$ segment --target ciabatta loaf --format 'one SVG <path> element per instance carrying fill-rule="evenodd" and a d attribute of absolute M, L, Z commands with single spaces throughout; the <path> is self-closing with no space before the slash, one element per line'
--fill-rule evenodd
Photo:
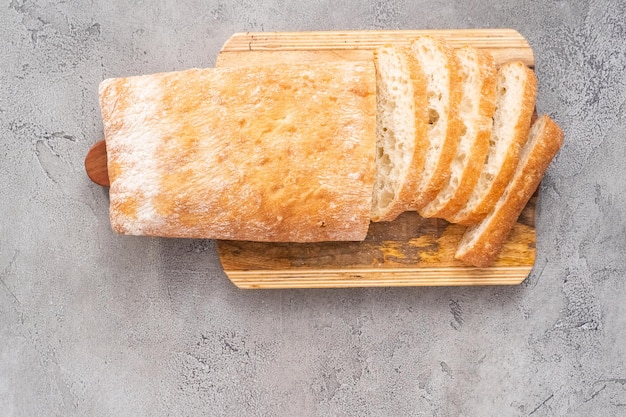
<path fill-rule="evenodd" d="M 110 218 L 114 230 L 123 234 L 281 242 L 356 241 L 364 239 L 369 226 L 375 168 L 375 68 L 373 63 L 336 63 L 320 65 L 279 65 L 251 67 L 202 69 L 105 80 L 100 84 L 100 96 L 108 158 L 110 189 Z"/>
<path fill-rule="evenodd" d="M 437 195 L 448 179 L 449 175 L 450 164 L 455 153 L 461 130 L 458 114 L 461 97 L 461 84 L 458 72 L 458 60 L 452 48 L 447 45 L 445 41 L 426 36 L 418 38 L 412 42 L 411 48 L 419 62 L 426 79 L 429 121 L 427 133 L 428 145 L 424 150 L 425 154 L 424 167 L 413 205 L 415 209 L 419 209 L 426 205 Z"/>
<path fill-rule="evenodd" d="M 466 263 L 481 267 L 489 266 L 499 253 L 504 241 L 510 232 L 521 212 L 538 186 L 545 171 L 563 143 L 563 133 L 557 124 L 545 115 L 535 121 L 530 131 L 528 140 L 521 152 L 519 164 L 511 181 L 507 186 L 494 208 L 480 223 L 467 229 L 458 247 L 455 257 Z"/>
<path fill-rule="evenodd" d="M 420 215 L 427 218 L 432 217 L 444 218 L 459 211 L 466 203 L 480 175 L 489 147 L 489 140 L 492 129 L 492 120 L 495 109 L 495 99 L 497 71 L 493 57 L 487 52 L 472 47 L 466 46 L 455 51 L 458 59 L 462 85 L 462 96 L 459 111 L 459 118 L 462 125 L 462 134 L 458 144 L 455 156 L 450 164 L 450 176 L 446 184 L 433 200 L 419 210 Z"/>
<path fill-rule="evenodd" d="M 479 178 L 465 206 L 456 213 L 445 218 L 450 222 L 466 225 L 476 224 L 484 218 L 492 209 L 510 180 L 518 164 L 520 149 L 526 141 L 535 104 L 536 88 L 536 78 L 534 72 L 520 62 L 511 62 L 499 67 L 496 89 L 495 110 L 489 148 L 486 159 Z"/>
<path fill-rule="evenodd" d="M 372 221 L 392 221 L 401 213 L 411 208 L 411 204 L 423 170 L 428 116 L 426 103 L 425 80 L 418 63 L 409 48 L 398 46 L 385 46 L 375 51 L 374 58 L 377 74 L 377 119 L 376 174 L 373 193 Z"/>

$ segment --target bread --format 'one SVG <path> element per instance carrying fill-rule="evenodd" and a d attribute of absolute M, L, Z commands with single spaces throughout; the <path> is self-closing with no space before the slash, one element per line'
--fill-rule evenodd
<path fill-rule="evenodd" d="M 481 221 L 491 210 L 501 195 L 512 176 L 518 163 L 520 149 L 526 141 L 535 104 L 536 88 L 536 78 L 533 71 L 520 62 L 511 62 L 499 67 L 496 89 L 496 109 L 494 115 L 492 132 L 487 157 L 479 178 L 464 208 L 446 218 L 449 222 L 465 225 L 475 224 Z"/>
<path fill-rule="evenodd" d="M 455 257 L 466 263 L 485 268 L 491 264 L 500 251 L 504 241 L 510 232 L 521 212 L 538 186 L 546 169 L 562 145 L 563 139 L 563 133 L 557 124 L 545 115 L 535 121 L 530 131 L 527 142 L 521 152 L 519 164 L 511 181 L 507 186 L 494 208 L 482 222 L 467 229 L 460 242 Z"/>
<path fill-rule="evenodd" d="M 489 147 L 489 141 L 493 123 L 492 119 L 495 109 L 495 100 L 497 71 L 493 57 L 487 52 L 468 46 L 456 50 L 462 87 L 462 96 L 459 111 L 459 118 L 463 125 L 462 134 L 458 144 L 455 156 L 450 165 L 450 176 L 446 184 L 433 200 L 419 210 L 420 215 L 427 218 L 434 217 L 444 218 L 459 211 L 466 203 L 480 175 Z"/>
<path fill-rule="evenodd" d="M 426 144 L 426 128 L 428 120 L 426 101 L 425 80 L 418 63 L 409 48 L 398 46 L 385 46 L 375 51 L 374 58 L 377 80 L 376 173 L 373 192 L 372 221 L 392 221 L 401 213 L 410 209 L 424 164 L 424 148 Z"/>
<path fill-rule="evenodd" d="M 437 195 L 448 179 L 450 164 L 454 156 L 461 131 L 460 123 L 457 116 L 461 98 L 461 86 L 458 71 L 458 62 L 454 51 L 444 41 L 425 36 L 416 39 L 411 44 L 411 49 L 418 60 L 425 75 L 428 105 L 429 123 L 427 131 L 428 145 L 424 150 L 425 154 L 424 167 L 412 207 L 418 210 L 427 204 Z"/>
<path fill-rule="evenodd" d="M 369 225 L 375 169 L 375 66 L 370 62 L 315 65 L 278 65 L 250 67 L 201 69 L 104 80 L 99 89 L 108 157 L 110 188 L 110 219 L 114 230 L 122 234 L 282 242 L 355 241 L 364 239 Z"/>

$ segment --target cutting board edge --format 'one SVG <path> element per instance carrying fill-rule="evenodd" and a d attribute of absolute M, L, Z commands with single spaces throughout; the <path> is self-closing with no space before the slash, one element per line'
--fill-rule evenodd
<path fill-rule="evenodd" d="M 356 59 L 367 59 L 358 53 L 370 51 L 383 44 L 394 43 L 408 43 L 413 38 L 420 35 L 429 35 L 443 37 L 453 46 L 472 44 L 480 48 L 490 49 L 498 65 L 513 60 L 522 60 L 529 68 L 534 68 L 534 53 L 528 41 L 519 31 L 509 28 L 490 28 L 486 29 L 440 29 L 370 30 L 323 31 L 281 32 L 236 32 L 228 38 L 217 55 L 216 66 L 229 66 L 237 63 L 240 53 L 269 54 L 290 53 L 296 55 L 288 60 L 293 61 L 299 58 L 306 60 L 310 58 L 308 54 L 315 53 L 328 54 L 327 59 L 341 51 L 349 56 L 336 55 L 336 59 L 354 59 L 350 52 L 357 53 Z M 516 54 L 500 56 L 500 51 L 515 50 Z M 299 41 L 295 42 L 291 38 L 295 38 Z M 305 43 L 301 40 L 309 38 Z"/>
<path fill-rule="evenodd" d="M 387 42 L 388 36 L 398 42 L 406 42 L 415 37 L 422 35 L 436 36 L 449 39 L 454 43 L 460 43 L 482 41 L 503 48 L 511 47 L 532 49 L 527 39 L 517 30 L 510 28 L 494 28 L 472 29 L 466 28 L 464 29 L 414 29 L 392 30 L 375 30 L 377 29 L 334 31 L 330 30 L 281 32 L 277 31 L 257 32 L 235 32 L 225 42 L 219 52 L 240 51 L 255 51 L 261 49 L 268 49 L 269 45 L 275 47 L 286 39 L 301 38 L 314 38 L 315 42 L 311 44 L 317 48 L 329 39 L 344 38 L 340 41 L 326 42 L 333 47 L 352 41 L 359 42 L 365 45 L 377 45 Z M 381 42 L 381 38 L 386 40 Z"/>
<path fill-rule="evenodd" d="M 225 270 L 224 272 L 234 285 L 241 289 L 286 289 L 309 288 L 338 288 L 432 286 L 474 286 L 519 285 L 529 276 L 535 264 L 504 267 L 478 268 L 471 267 L 441 268 L 391 268 L 387 269 L 365 268 L 358 268 L 327 270 L 322 274 L 316 270 L 303 270 L 299 269 L 291 270 Z"/>

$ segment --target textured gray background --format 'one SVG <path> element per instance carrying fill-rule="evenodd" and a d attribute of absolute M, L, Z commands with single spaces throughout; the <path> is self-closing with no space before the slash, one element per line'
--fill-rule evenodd
<path fill-rule="evenodd" d="M 0 378 L 0 416 L 163 416 L 167 415 L 312 416 L 626 416 L 626 312 L 624 275 L 626 264 L 626 120 L 626 5 L 620 1 L 469 1 L 462 5 L 438 0 L 355 2 L 336 0 L 287 2 L 283 0 L 201 1 L 99 1 L 87 2 L 3 0 L 0 5 Z M 526 36 L 535 50 L 539 83 L 538 110 L 552 115 L 564 128 L 567 141 L 543 181 L 538 211 L 538 259 L 529 280 L 517 287 L 248 291 L 237 290 L 220 271 L 211 241 L 121 237 L 113 234 L 108 224 L 106 191 L 87 180 L 82 163 L 88 148 L 103 135 L 97 97 L 97 84 L 106 77 L 211 66 L 221 45 L 233 32 L 285 30 L 468 28 L 513 27 Z"/>

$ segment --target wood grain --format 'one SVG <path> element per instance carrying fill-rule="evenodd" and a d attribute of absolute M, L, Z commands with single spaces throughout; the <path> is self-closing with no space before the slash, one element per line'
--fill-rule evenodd
<path fill-rule="evenodd" d="M 366 239 L 362 242 L 331 242 L 308 244 L 219 241 L 217 246 L 222 264 L 227 275 L 239 288 L 284 288 L 428 285 L 432 286 L 469 285 L 508 285 L 517 284 L 524 280 L 532 268 L 535 256 L 534 210 L 536 198 L 532 199 L 523 212 L 494 264 L 488 268 L 476 268 L 465 265 L 454 258 L 454 253 L 465 228 L 439 219 L 425 219 L 413 212 L 406 212 L 393 222 L 372 223 Z"/>
<path fill-rule="evenodd" d="M 368 60 L 372 58 L 372 53 L 375 48 L 389 43 L 408 44 L 417 36 L 426 35 L 441 37 L 454 47 L 470 44 L 490 52 L 498 65 L 515 60 L 523 61 L 529 67 L 534 67 L 534 58 L 532 50 L 525 38 L 513 29 L 467 29 L 463 30 L 409 30 L 387 31 L 331 31 L 309 32 L 251 32 L 234 34 L 225 44 L 218 55 L 217 66 L 231 66 L 252 65 L 283 62 L 319 62 L 343 60 Z"/>
<path fill-rule="evenodd" d="M 523 281 L 532 269 L 535 257 L 535 234 L 534 223 L 535 195 L 524 210 L 494 264 L 488 268 L 470 267 L 453 258 L 456 247 L 464 231 L 464 227 L 450 224 L 441 219 L 423 219 L 416 213 L 405 213 L 393 222 L 372 223 L 365 242 L 333 242 L 309 244 L 218 241 L 217 246 L 221 263 L 227 276 L 238 288 L 326 288 L 392 286 L 514 285 Z M 278 63 L 327 62 L 341 60 L 369 60 L 375 47 L 390 43 L 407 43 L 418 35 L 443 36 L 454 48 L 468 44 L 490 51 L 499 65 L 514 60 L 520 60 L 530 67 L 535 66 L 532 50 L 526 40 L 516 31 L 509 29 L 483 29 L 476 30 L 347 31 L 329 32 L 237 33 L 227 41 L 219 54 L 216 65 L 224 67 Z"/>

